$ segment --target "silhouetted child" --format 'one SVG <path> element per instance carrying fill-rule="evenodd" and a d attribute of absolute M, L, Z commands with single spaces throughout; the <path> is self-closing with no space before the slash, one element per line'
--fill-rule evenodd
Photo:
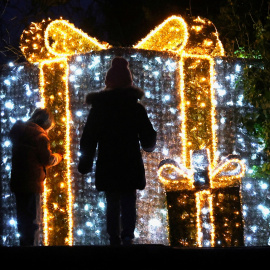
<path fill-rule="evenodd" d="M 48 167 L 57 165 L 62 159 L 60 154 L 52 153 L 50 149 L 50 142 L 47 133 L 53 126 L 53 117 L 47 109 L 42 109 L 38 108 L 34 112 L 31 117 L 27 122 L 17 121 L 12 128 L 10 132 L 10 136 L 12 143 L 12 156 L 11 189 L 15 194 L 16 199 L 17 217 L 18 229 L 20 236 L 20 246 L 30 246 L 38 243 L 39 225 L 41 214 L 40 196 L 44 188 L 43 186 L 46 175 L 46 170 Z"/>

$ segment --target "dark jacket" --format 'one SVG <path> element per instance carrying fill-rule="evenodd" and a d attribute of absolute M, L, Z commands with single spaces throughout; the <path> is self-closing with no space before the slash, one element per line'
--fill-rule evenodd
<path fill-rule="evenodd" d="M 95 177 L 95 183 L 97 190 L 102 191 L 124 190 L 135 189 L 144 189 L 146 184 L 144 167 L 140 149 L 140 144 L 145 151 L 150 152 L 154 150 L 156 142 L 156 133 L 150 122 L 145 109 L 138 101 L 144 94 L 142 90 L 131 86 L 130 88 L 105 90 L 98 92 L 87 94 L 86 102 L 92 105 L 82 136 L 80 143 L 80 149 L 81 155 L 78 170 L 83 174 L 91 172 L 97 146 L 97 157 Z"/>
<path fill-rule="evenodd" d="M 51 154 L 49 139 L 46 132 L 38 125 L 29 121 L 29 122 L 16 121 L 10 132 L 10 136 L 12 143 L 12 160 L 11 183 L 10 183 L 12 191 L 18 193 L 42 193 L 44 188 L 43 184 L 46 174 L 46 168 L 58 164 L 57 154 Z"/>

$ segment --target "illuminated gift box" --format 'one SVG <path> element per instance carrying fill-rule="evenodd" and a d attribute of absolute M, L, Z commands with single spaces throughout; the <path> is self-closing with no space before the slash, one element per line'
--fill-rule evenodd
<path fill-rule="evenodd" d="M 168 48 L 178 53 L 180 57 L 179 62 L 179 84 L 181 127 L 181 156 L 179 164 L 171 159 L 162 161 L 158 172 L 159 178 L 165 186 L 167 197 L 169 221 L 170 243 L 175 246 L 216 246 L 218 241 L 220 245 L 243 245 L 243 223 L 242 225 L 240 194 L 233 198 L 234 205 L 230 204 L 230 200 L 226 200 L 229 208 L 237 206 L 235 211 L 237 218 L 233 225 L 228 225 L 229 221 L 228 212 L 232 210 L 222 204 L 222 196 L 229 195 L 222 188 L 229 187 L 244 176 L 245 166 L 237 157 L 218 163 L 217 148 L 218 141 L 216 133 L 216 106 L 214 84 L 214 56 L 222 56 L 224 52 L 216 31 L 211 22 L 205 19 L 197 18 L 192 21 L 187 28 L 184 21 L 178 20 L 178 30 L 182 35 L 181 44 L 178 39 L 175 45 L 169 33 L 161 42 L 159 37 L 164 35 L 168 30 L 175 29 L 175 25 L 171 25 L 169 21 L 166 21 L 158 27 L 143 40 L 139 43 L 139 47 L 157 50 Z M 223 209 L 225 215 L 214 216 L 214 211 L 218 208 Z M 185 190 L 195 190 L 195 194 L 189 193 Z M 239 232 L 235 233 L 233 227 L 237 227 Z M 177 191 L 177 198 L 174 197 Z"/>
<path fill-rule="evenodd" d="M 201 224 L 200 233 L 204 236 L 202 240 L 198 242 L 197 227 L 198 229 L 197 219 L 198 220 L 196 204 L 196 198 L 195 191 L 177 191 L 173 192 L 171 191 L 167 193 L 167 198 L 169 221 L 169 237 L 171 246 L 188 247 L 195 247 L 199 244 L 206 247 L 215 246 L 220 246 L 224 247 L 229 246 L 244 246 L 244 226 L 241 211 L 241 200 L 239 192 L 239 187 L 232 187 L 230 188 L 213 190 L 211 194 L 213 216 L 213 221 L 211 221 L 208 209 L 205 204 L 200 213 Z M 214 238 L 212 241 L 211 232 L 212 225 L 214 226 L 215 234 Z"/>
<path fill-rule="evenodd" d="M 182 166 L 171 160 L 165 160 L 161 162 L 159 172 L 161 181 L 164 183 L 166 190 L 169 225 L 169 236 L 171 245 L 176 246 L 244 246 L 244 232 L 242 212 L 242 204 L 240 192 L 240 184 L 239 179 L 243 176 L 245 169 L 245 165 L 239 161 L 238 157 L 233 155 L 229 156 L 218 165 L 218 169 L 212 173 L 209 170 L 210 166 L 209 157 L 209 151 L 205 150 L 197 150 L 192 152 L 191 161 L 192 170 L 187 170 Z"/>
<path fill-rule="evenodd" d="M 157 243 L 168 244 L 168 231 L 175 229 L 167 227 L 167 213 L 165 203 L 164 188 L 157 176 L 158 166 L 161 160 L 169 158 L 176 160 L 166 166 L 177 165 L 168 171 L 161 167 L 159 173 L 171 183 L 175 180 L 171 178 L 179 164 L 191 171 L 190 152 L 208 148 L 211 171 L 218 167 L 218 159 L 232 153 L 232 148 L 246 158 L 250 155 L 249 148 L 255 153 L 254 141 L 247 142 L 245 151 L 227 141 L 226 135 L 218 134 L 228 127 L 224 115 L 225 111 L 216 107 L 215 97 L 222 101 L 226 97 L 227 103 L 233 104 L 224 92 L 226 87 L 231 96 L 234 69 L 242 66 L 231 64 L 230 85 L 221 87 L 214 82 L 215 70 L 220 69 L 216 75 L 218 84 L 229 75 L 225 73 L 228 60 L 214 57 L 223 56 L 223 50 L 216 31 L 212 23 L 205 19 L 197 18 L 186 23 L 181 17 L 172 16 L 159 26 L 133 48 L 109 49 L 108 44 L 101 43 L 85 34 L 66 21 L 60 20 L 32 24 L 22 37 L 22 49 L 28 60 L 40 64 L 32 67 L 10 66 L 10 75 L 5 77 L 1 83 L 3 89 L 1 103 L 1 115 L 3 131 L 2 139 L 3 165 L 1 169 L 5 185 L 3 189 L 3 205 L 9 207 L 4 236 L 6 243 L 16 242 L 11 234 L 14 230 L 14 211 L 6 201 L 10 200 L 7 186 L 10 167 L 10 149 L 6 134 L 16 119 L 25 118 L 35 106 L 48 106 L 54 113 L 58 124 L 51 134 L 52 146 L 53 151 L 60 151 L 66 155 L 61 167 L 52 170 L 46 184 L 46 191 L 44 195 L 44 241 L 45 245 L 82 244 L 106 244 L 105 201 L 103 196 L 94 191 L 94 174 L 83 176 L 77 173 L 78 151 L 78 143 L 88 111 L 83 105 L 85 94 L 91 90 L 98 90 L 104 86 L 104 77 L 114 55 L 120 54 L 128 59 L 134 78 L 134 83 L 145 90 L 144 104 L 155 129 L 159 131 L 157 148 L 154 153 L 144 155 L 144 159 L 148 184 L 146 190 L 138 193 L 138 220 L 135 234 L 141 243 Z M 201 227 L 196 225 L 196 231 L 190 239 L 196 238 L 196 245 L 214 245 L 212 240 L 201 238 Z M 238 159 L 235 163 L 235 179 L 226 184 L 239 185 L 243 167 Z M 205 212 L 204 207 L 191 203 L 194 209 L 189 213 L 196 213 L 196 224 L 201 224 L 197 220 L 197 213 Z M 209 194 L 202 192 L 198 194 L 198 201 L 202 203 Z M 213 211 L 218 215 L 218 210 L 213 202 Z M 235 131 L 228 134 L 236 137 L 239 133 Z M 223 230 L 215 229 L 216 235 Z M 193 188 L 190 176 L 189 187 Z M 219 204 L 223 196 L 219 193 Z M 230 245 L 225 241 L 220 245 Z M 18 78 L 21 84 L 16 87 Z M 216 197 L 211 195 L 214 203 Z M 28 78 L 24 77 L 28 71 Z"/>

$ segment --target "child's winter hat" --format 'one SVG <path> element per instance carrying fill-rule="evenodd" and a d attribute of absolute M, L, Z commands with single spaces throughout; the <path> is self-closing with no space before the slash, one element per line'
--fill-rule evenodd
<path fill-rule="evenodd" d="M 42 109 L 43 108 L 36 108 L 34 112 L 32 114 L 29 120 L 30 121 L 34 123 L 35 123 L 41 127 L 45 130 L 46 130 L 50 128 L 54 125 L 54 118 L 50 111 L 46 108 Z"/>
<path fill-rule="evenodd" d="M 116 57 L 112 60 L 111 67 L 106 74 L 105 85 L 106 83 L 106 88 L 121 88 L 133 86 L 132 85 L 133 82 L 131 73 L 129 69 L 129 64 L 127 60 L 121 57 Z"/>

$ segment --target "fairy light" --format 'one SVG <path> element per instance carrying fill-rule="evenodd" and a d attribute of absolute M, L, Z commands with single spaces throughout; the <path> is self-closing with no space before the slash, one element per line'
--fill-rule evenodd
<path fill-rule="evenodd" d="M 73 202 L 72 193 L 71 171 L 70 169 L 71 165 L 70 138 L 70 125 L 71 119 L 70 104 L 69 95 L 70 97 L 68 85 L 69 71 L 68 64 L 69 63 L 65 62 L 66 67 L 65 68 L 66 73 L 64 78 L 65 82 L 65 86 L 66 94 L 65 93 L 66 99 L 66 114 L 67 120 L 66 118 L 67 123 L 66 128 L 66 143 L 65 147 L 66 151 L 66 156 L 64 157 L 67 161 L 67 185 L 68 199 L 67 204 L 68 216 L 69 216 L 68 220 L 69 226 L 68 235 L 67 239 L 68 245 L 72 245 L 73 241 L 73 234 L 72 230 L 73 226 L 73 221 L 72 206 Z M 64 187 L 61 182 L 62 189 Z"/>
<path fill-rule="evenodd" d="M 215 109 L 215 105 L 213 85 L 214 79 L 214 61 L 211 56 L 205 55 L 192 55 L 183 53 L 180 61 L 180 76 L 181 80 L 180 85 L 181 105 L 180 103 L 181 111 L 181 115 L 183 120 L 181 125 L 181 129 L 184 136 L 182 140 L 183 145 L 182 150 L 182 161 L 185 167 L 189 167 L 190 162 L 189 159 L 190 156 L 189 153 L 190 150 L 195 150 L 192 142 L 188 143 L 188 138 L 192 138 L 191 132 L 195 129 L 196 130 L 198 126 L 202 125 L 201 121 L 189 121 L 189 125 L 188 123 L 187 114 L 192 118 L 197 116 L 192 115 L 191 112 L 186 113 L 189 107 L 196 107 L 197 105 L 196 100 L 194 104 L 189 100 L 187 100 L 186 93 L 185 89 L 189 87 L 187 87 L 185 81 L 186 76 L 183 67 L 186 61 L 191 59 L 197 63 L 190 67 L 193 69 L 197 68 L 204 64 L 199 60 L 203 60 L 209 63 L 209 70 L 208 74 L 209 78 L 209 85 L 208 89 L 210 93 L 202 93 L 202 94 L 206 95 L 206 101 L 209 105 L 207 106 L 205 102 L 201 102 L 200 107 L 204 110 L 204 114 L 208 116 L 208 111 L 210 111 L 210 121 L 205 121 L 207 122 L 202 124 L 212 126 L 208 128 L 212 132 L 204 132 L 204 136 L 208 136 L 208 139 L 204 139 L 201 143 L 199 143 L 198 149 L 207 148 L 211 149 L 210 156 L 212 161 L 210 166 L 215 167 L 217 158 L 215 154 L 216 150 L 217 141 L 215 129 L 216 124 Z M 202 83 L 205 83 L 206 79 L 207 78 L 203 78 Z M 210 95 L 210 102 L 207 102 L 207 99 Z M 201 91 L 205 92 L 205 90 Z"/>
<path fill-rule="evenodd" d="M 211 181 L 211 186 L 212 188 L 216 188 L 225 187 L 229 185 L 237 184 L 240 179 L 244 177 L 246 170 L 246 166 L 244 162 L 238 159 L 231 159 L 227 160 L 223 163 L 219 165 L 212 171 L 210 170 L 209 174 Z M 226 175 L 226 171 L 234 170 L 230 167 L 235 167 L 236 165 L 239 169 L 235 175 L 233 177 Z"/>
<path fill-rule="evenodd" d="M 102 44 L 96 39 L 89 36 L 81 30 L 74 27 L 74 25 L 64 20 L 55 20 L 49 24 L 46 28 L 44 35 L 45 45 L 48 51 L 55 56 L 60 57 L 69 56 L 75 54 L 79 54 L 89 52 L 93 50 L 100 50 L 109 48 L 109 45 L 106 43 Z M 50 45 L 50 38 L 51 38 L 55 41 Z"/>
<path fill-rule="evenodd" d="M 47 21 L 43 20 L 43 21 L 39 23 L 34 23 L 36 22 L 31 23 L 28 29 L 24 30 L 21 36 L 20 41 L 20 46 L 21 50 L 26 58 L 30 63 L 39 63 L 43 61 L 43 60 L 47 60 L 55 58 L 54 54 L 52 54 L 46 49 L 45 45 L 44 32 L 47 26 L 52 22 L 49 18 Z"/>
<path fill-rule="evenodd" d="M 64 141 L 64 158 L 61 164 L 63 175 L 57 173 L 49 175 L 45 181 L 45 186 L 43 196 L 43 205 L 44 217 L 43 221 L 44 241 L 44 245 L 63 245 L 65 244 L 72 245 L 73 241 L 73 222 L 72 205 L 73 203 L 71 181 L 71 173 L 70 169 L 71 163 L 70 140 L 70 123 L 71 119 L 68 82 L 69 72 L 69 67 L 67 61 L 68 56 L 79 53 L 85 53 L 94 50 L 100 50 L 110 48 L 106 42 L 102 44 L 96 39 L 89 36 L 67 21 L 62 20 L 47 21 L 43 20 L 41 23 L 32 23 L 27 30 L 24 31 L 21 37 L 21 49 L 28 61 L 32 63 L 39 63 L 40 74 L 39 75 L 41 101 L 40 106 L 49 108 L 54 114 L 57 119 L 60 110 L 63 115 L 62 120 L 65 124 L 65 130 L 57 120 L 56 125 L 57 132 L 52 136 L 54 140 L 59 140 L 59 133 Z M 60 187 L 61 198 L 65 196 L 63 206 L 59 206 L 54 202 L 59 194 L 54 194 L 53 187 L 56 183 L 56 179 L 61 182 Z M 55 218 L 60 224 L 59 228 L 56 230 Z M 62 229 L 61 237 L 55 237 L 55 230 L 59 236 L 59 233 Z M 65 107 L 57 106 L 64 100 Z M 57 81 L 58 89 L 54 88 Z M 63 214 L 68 216 L 63 219 Z M 54 171 L 53 167 L 50 171 Z"/>
<path fill-rule="evenodd" d="M 202 237 L 203 239 L 202 231 L 200 215 L 201 213 L 201 203 L 200 192 L 196 192 L 198 193 L 195 193 L 196 203 L 196 223 L 197 233 L 196 238 L 198 246 L 201 247 L 202 245 Z"/>
<path fill-rule="evenodd" d="M 134 48 L 150 50 L 165 51 L 181 52 L 186 45 L 188 38 L 188 32 L 187 25 L 183 18 L 178 16 L 172 16 L 167 19 L 143 39 L 139 43 L 133 46 Z"/>
<path fill-rule="evenodd" d="M 210 226 L 210 242 L 211 246 L 214 246 L 215 240 L 215 233 L 213 211 L 213 199 L 210 191 L 208 190 L 203 190 L 205 191 L 196 192 L 195 197 L 196 195 L 196 218 L 197 224 L 196 222 L 197 230 L 197 242 L 199 247 L 203 246 L 203 240 L 202 223 L 201 216 L 202 212 L 202 208 L 206 205 L 208 205 L 208 210 L 206 214 L 209 214 Z"/>
<path fill-rule="evenodd" d="M 211 246 L 213 247 L 215 244 L 215 227 L 214 223 L 213 206 L 213 196 L 210 194 L 208 194 L 209 206 L 210 216 L 211 232 Z M 209 193 L 211 192 L 209 191 L 208 191 Z"/>
<path fill-rule="evenodd" d="M 68 65 L 65 58 L 59 58 L 61 59 L 45 60 L 40 65 L 40 91 L 42 94 L 42 104 L 50 109 L 55 115 L 55 119 L 59 118 L 58 114 L 64 114 L 65 124 L 63 127 L 57 120 L 55 127 L 51 136 L 54 140 L 59 142 L 59 133 L 64 135 L 64 159 L 61 164 L 62 175 L 57 172 L 57 169 L 51 168 L 51 172 L 46 180 L 44 194 L 43 193 L 44 201 L 44 245 L 61 244 L 58 242 L 54 242 L 54 219 L 52 213 L 53 211 L 55 216 L 57 212 L 67 215 L 67 221 L 63 220 L 64 224 L 68 223 L 66 231 L 67 237 L 63 235 L 64 243 L 72 246 L 72 207 L 70 207 L 72 204 L 71 179 L 70 170 L 70 143 L 69 124 L 70 120 L 69 101 L 69 93 L 67 85 L 68 81 Z M 60 207 L 59 203 L 54 202 L 58 194 L 56 195 L 53 187 L 58 181 L 62 183 L 63 179 L 67 186 L 67 190 L 61 189 L 60 193 L 63 200 Z M 54 70 L 57 77 L 50 78 L 48 75 L 48 70 Z M 51 78 L 54 80 L 54 84 L 50 83 Z M 59 104 L 65 103 L 64 108 Z M 55 91 L 58 91 L 56 95 Z"/>
<path fill-rule="evenodd" d="M 182 184 L 185 188 L 186 189 L 191 190 L 194 188 L 193 181 L 193 177 L 192 172 L 188 173 L 176 166 L 171 164 L 165 164 L 159 168 L 157 173 L 160 181 L 165 185 L 176 186 L 178 187 Z M 177 176 L 178 176 L 177 179 L 169 179 L 168 176 L 163 176 L 163 173 L 168 174 L 169 174 L 173 171 L 176 172 Z M 186 181 L 187 178 L 190 181 Z"/>
<path fill-rule="evenodd" d="M 185 84 L 184 61 L 183 62 L 181 58 L 180 60 L 179 63 L 180 89 L 180 94 L 181 98 L 180 109 L 182 122 L 181 123 L 181 128 L 183 136 L 182 137 L 182 145 L 183 143 L 182 152 L 182 162 L 185 167 L 187 167 L 187 159 L 186 161 L 187 153 L 187 146 L 186 148 L 187 142 L 187 138 L 186 134 L 187 130 L 186 123 L 186 106 L 185 106 L 187 103 L 185 97 L 185 95 L 183 89 L 185 88 Z"/>

